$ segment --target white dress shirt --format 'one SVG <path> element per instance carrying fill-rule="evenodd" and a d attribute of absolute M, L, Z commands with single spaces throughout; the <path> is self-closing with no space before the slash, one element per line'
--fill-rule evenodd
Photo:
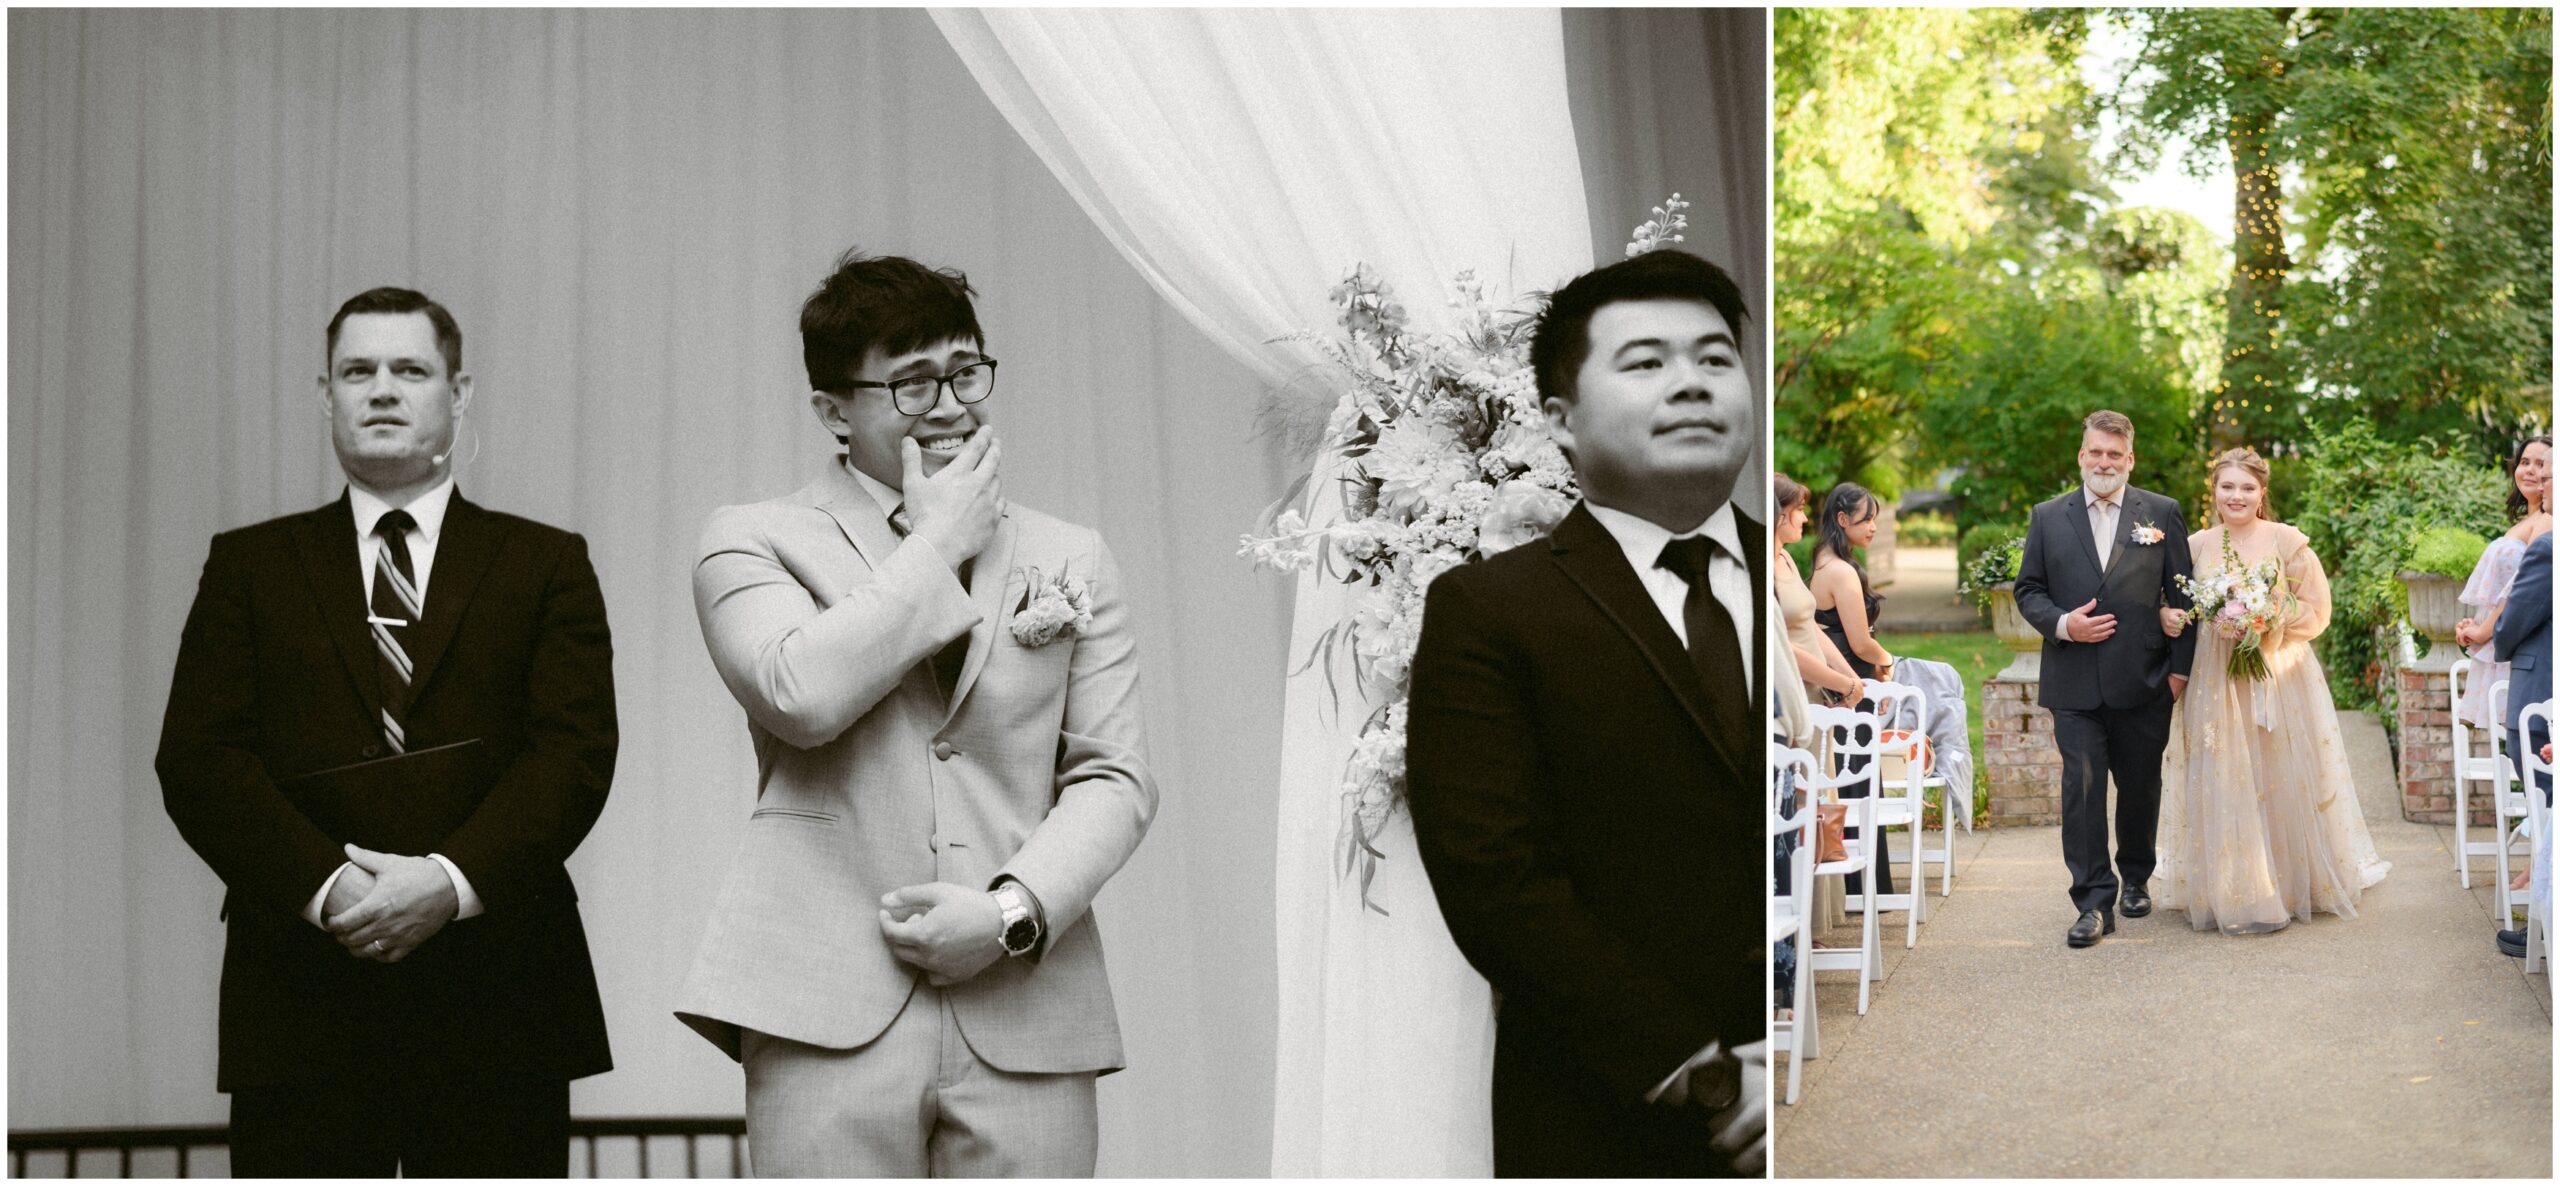
<path fill-rule="evenodd" d="M 2119 489 L 2114 496 L 2102 499 L 2084 486 L 2083 493 L 2087 503 L 2086 510 L 2101 573 L 2106 573 L 2115 537 L 2115 531 L 2122 512 L 2122 501 L 2128 487 Z M 2058 641 L 2071 642 L 2070 623 L 2076 612 L 2076 606 L 2058 618 L 2053 634 Z"/>
<path fill-rule="evenodd" d="M 1719 547 L 1709 554 L 1708 590 L 1733 621 L 1739 653 L 1749 657 L 1756 615 L 1734 513 L 1729 503 L 1721 506 L 1698 527 L 1678 535 L 1646 519 L 1586 500 L 1586 505 L 1620 545 L 1631 567 L 1684 647 L 1690 644 L 1686 632 L 1684 605 L 1690 587 L 1683 576 L 1658 564 L 1663 547 L 1675 538 L 1707 537 Z M 1743 664 L 1746 690 L 1757 685 L 1758 674 L 1747 661 Z"/>
<path fill-rule="evenodd" d="M 404 533 L 421 605 L 425 604 L 441 529 L 456 486 L 450 476 L 441 484 L 407 504 L 414 525 Z M 350 484 L 349 492 L 356 532 L 358 557 L 363 585 L 370 598 L 378 550 L 373 530 L 381 518 L 395 508 L 368 491 Z M 427 855 L 444 869 L 454 885 L 459 907 L 455 920 L 473 917 L 483 912 L 483 905 L 463 873 L 444 855 L 433 853 Z M 316 926 L 324 925 L 323 912 L 328 895 L 339 878 L 354 865 L 347 863 L 333 871 L 304 909 L 302 918 Z"/>

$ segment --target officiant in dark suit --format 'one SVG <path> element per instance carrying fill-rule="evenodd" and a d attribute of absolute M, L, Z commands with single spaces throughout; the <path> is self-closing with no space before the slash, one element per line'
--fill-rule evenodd
<path fill-rule="evenodd" d="M 2061 805 L 2063 846 L 2077 918 L 2065 935 L 2069 947 L 2091 947 L 2115 929 L 2115 916 L 2144 917 L 2153 909 L 2147 881 L 2154 870 L 2163 760 L 2174 707 L 2192 665 L 2194 633 L 2170 639 L 2162 632 L 2158 609 L 2191 605 L 2177 578 L 2191 576 L 2187 529 L 2177 500 L 2128 485 L 2134 458 L 2134 425 L 2120 413 L 2101 410 L 2086 417 L 2079 457 L 2083 486 L 2033 508 L 2014 591 L 2019 614 L 2044 637 L 2038 703 L 2052 712 L 2054 737 L 2063 759 Z M 2115 861 L 2110 865 L 2107 805 L 2110 775 L 2115 785 Z"/>
<path fill-rule="evenodd" d="M 414 291 L 380 287 L 349 300 L 329 322 L 319 404 L 349 488 L 329 505 L 216 535 L 182 637 L 155 765 L 177 830 L 226 883 L 227 942 L 220 991 L 218 1088 L 232 1095 L 231 1166 L 237 1176 L 565 1176 L 569 1080 L 610 1069 L 603 1015 L 566 861 L 602 811 L 617 750 L 610 642 L 599 585 L 580 536 L 473 504 L 456 491 L 450 463 L 458 424 L 471 399 L 458 326 L 443 308 Z M 322 799 L 309 785 L 364 773 L 407 781 L 368 786 L 376 798 Z M 355 843 L 387 835 L 425 838 L 397 852 Z"/>
<path fill-rule="evenodd" d="M 1500 996 L 1492 1106 L 1495 1172 L 1502 1176 L 1758 1176 L 1766 1121 L 1765 750 L 1768 716 L 1758 615 L 1768 602 L 1766 529 L 1735 511 L 1728 499 L 1758 440 L 1755 390 L 1737 338 L 1744 316 L 1739 288 L 1719 267 L 1678 250 L 1657 250 L 1586 274 L 1557 291 L 1536 327 L 1530 356 L 1553 435 L 1571 459 L 1584 496 L 1548 537 L 1446 572 L 1431 583 L 1412 678 L 1406 767 L 1417 845 L 1457 946 Z"/>

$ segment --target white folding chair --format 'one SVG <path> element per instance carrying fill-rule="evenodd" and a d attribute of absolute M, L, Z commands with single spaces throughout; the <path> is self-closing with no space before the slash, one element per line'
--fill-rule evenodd
<path fill-rule="evenodd" d="M 2520 838 L 2526 841 L 2526 861 L 2530 863 L 2531 839 L 2535 826 L 2530 801 L 2537 796 L 2526 794 L 2518 775 L 2524 755 L 2508 753 L 2505 722 L 2509 683 L 2502 679 L 2491 686 L 2492 718 L 2502 723 L 2491 731 L 2490 759 L 2496 779 L 2494 797 L 2496 816 L 2494 823 L 2496 884 L 2492 896 L 2492 913 L 2501 928 L 2507 927 L 2515 906 L 2529 904 L 2531 891 L 2508 888 L 2513 879 L 2513 847 Z"/>
<path fill-rule="evenodd" d="M 2451 723 L 2453 752 L 2452 777 L 2456 835 L 2453 857 L 2462 887 L 2468 889 L 2471 857 L 2490 857 L 2502 870 L 2505 866 L 2502 851 L 2505 829 L 2498 825 L 2497 805 L 2505 783 L 2512 780 L 2511 765 L 2503 754 L 2499 727 L 2476 730 L 2459 713 L 2464 687 L 2481 673 L 2470 658 L 2457 660 L 2451 670 L 2451 695 L 2455 710 Z M 2474 784 L 2486 784 L 2492 816 L 2479 824 L 2493 839 L 2471 839 L 2470 799 Z M 2480 733 L 2487 733 L 2486 753 L 2474 754 L 2473 750 Z M 2492 704 L 2497 703 L 2504 681 L 2492 685 Z"/>
<path fill-rule="evenodd" d="M 1846 727 L 1851 738 L 1860 724 L 1869 727 L 1868 749 L 1872 752 L 1875 716 L 1846 709 L 1809 705 L 1809 718 L 1822 732 L 1832 753 L 1828 762 L 1817 761 L 1813 778 L 1808 782 L 1809 794 L 1816 801 L 1837 801 L 1846 805 L 1846 825 L 1858 835 L 1848 842 L 1845 860 L 1817 863 L 1811 871 L 1816 878 L 1861 874 L 1862 889 L 1851 907 L 1860 917 L 1860 942 L 1852 949 L 1810 947 L 1800 968 L 1807 971 L 1854 969 L 1860 977 L 1857 1012 L 1863 1015 L 1869 1007 L 1871 983 L 1882 975 L 1878 936 L 1875 880 L 1873 873 L 1881 837 L 1873 816 L 1877 801 L 1872 797 L 1839 799 L 1835 792 L 1842 786 L 1864 783 L 1868 772 L 1840 773 L 1840 740 L 1835 730 Z"/>
<path fill-rule="evenodd" d="M 1906 757 L 1914 747 L 1892 745 L 1884 739 L 1886 717 L 1875 712 L 1853 711 L 1857 723 L 1865 726 L 1866 741 L 1857 741 L 1861 729 L 1854 724 L 1835 733 L 1831 752 L 1836 767 L 1846 765 L 1845 758 L 1863 756 L 1869 759 L 1861 771 L 1845 780 L 1846 785 L 1868 784 L 1873 804 L 1872 815 L 1876 829 L 1875 858 L 1879 869 L 1889 869 L 1892 860 L 1887 829 L 1906 826 L 1912 831 L 1914 856 L 1903 892 L 1873 894 L 1870 909 L 1906 911 L 1906 948 L 1916 946 L 1917 926 L 1925 920 L 1925 881 L 1917 854 L 1922 844 L 1924 806 L 1921 794 L 1922 778 L 1917 761 L 1904 762 L 1904 777 L 1887 781 L 1881 769 L 1885 756 Z M 1878 699 L 1886 695 L 1917 695 L 1916 689 L 1894 684 L 1870 684 L 1869 696 Z M 1845 743 L 1838 739 L 1841 734 L 1850 739 Z M 1874 876 L 1862 879 L 1872 885 Z"/>
<path fill-rule="evenodd" d="M 1919 776 L 1920 794 L 1934 788 L 1940 796 L 1942 826 L 1937 846 L 1928 845 L 1925 830 L 1925 799 L 1915 799 L 1915 819 L 1911 826 L 1911 879 L 1915 893 L 1925 893 L 1928 864 L 1941 866 L 1941 897 L 1950 896 L 1955 865 L 1953 841 L 1956 808 L 1946 778 L 1941 774 L 1919 771 L 1921 754 L 1928 746 L 1925 730 L 1929 717 L 1928 695 L 1915 686 L 1896 683 L 1872 683 L 1867 694 L 1880 702 L 1891 701 L 1895 710 L 1878 714 L 1889 722 L 1901 718 L 1900 705 L 1906 701 L 1912 706 L 1915 723 L 1901 746 L 1887 746 L 1885 752 L 1902 757 Z M 1926 922 L 1925 911 L 1914 909 L 1916 922 Z"/>
<path fill-rule="evenodd" d="M 1790 1018 L 1771 1020 L 1771 1039 L 1789 1058 L 1788 1081 L 1784 1102 L 1792 1106 L 1799 1099 L 1804 1062 L 1814 1057 L 1818 1041 L 1815 995 L 1812 991 L 1812 890 L 1819 839 L 1818 814 L 1813 787 L 1817 766 L 1813 755 L 1801 749 L 1772 744 L 1771 787 L 1778 787 L 1780 771 L 1793 771 L 1796 789 L 1795 803 L 1777 802 L 1770 813 L 1772 841 L 1793 832 L 1799 840 L 1791 859 L 1787 892 L 1771 898 L 1770 932 L 1773 944 L 1793 944 L 1796 970 L 1791 993 Z"/>
<path fill-rule="evenodd" d="M 2551 778 L 2553 763 L 2544 760 L 2538 751 L 2527 744 L 2527 752 L 2519 754 L 2524 799 L 2537 844 L 2543 843 L 2551 822 L 2551 812 L 2538 789 L 2537 782 Z M 2549 908 L 2534 904 L 2532 889 L 2523 892 L 2527 910 L 2524 971 L 2547 973 L 2550 938 Z M 2553 718 L 2553 701 L 2545 701 L 2524 706 L 2519 722 L 2519 741 L 2533 737 L 2536 722 L 2547 735 Z"/>

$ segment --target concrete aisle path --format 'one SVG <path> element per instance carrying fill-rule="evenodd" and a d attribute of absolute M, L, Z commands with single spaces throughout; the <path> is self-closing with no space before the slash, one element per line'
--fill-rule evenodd
<path fill-rule="evenodd" d="M 1931 898 L 1916 950 L 1902 948 L 1903 914 L 1881 916 L 1887 969 L 1865 1018 L 1855 1014 L 1855 976 L 1827 971 L 1817 981 L 1822 1049 L 1807 1067 L 1801 1103 L 1776 1108 L 1774 1162 L 1779 1177 L 2118 1177 L 2485 1176 L 2549 1179 L 2552 1169 L 2552 1002 L 2549 981 L 2495 950 L 2486 875 L 2463 891 L 2451 866 L 2451 829 L 2401 821 L 2382 728 L 2361 712 L 2340 714 L 2361 801 L 2391 875 L 2365 894 L 2355 921 L 2324 915 L 2267 936 L 2236 938 L 2192 930 L 2180 911 L 2126 921 L 2097 948 L 2068 950 L 2063 935 L 2073 918 L 2056 828 L 1986 829 L 1960 839 L 1955 895 Z M 1853 946 L 1855 928 L 1824 939 Z"/>

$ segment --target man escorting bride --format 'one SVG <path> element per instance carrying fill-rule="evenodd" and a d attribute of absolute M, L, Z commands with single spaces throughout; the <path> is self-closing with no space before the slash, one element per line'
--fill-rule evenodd
<path fill-rule="evenodd" d="M 2300 530 L 2275 519 L 2269 500 L 2267 463 L 2253 451 L 2238 447 L 2215 457 L 2209 476 L 2217 524 L 2190 537 L 2185 545 L 2206 599 L 2196 607 L 2194 675 L 2182 704 L 2184 775 L 2166 797 L 2162 824 L 2161 905 L 2185 909 L 2195 929 L 2217 927 L 2227 934 L 2267 933 L 2322 911 L 2353 919 L 2361 892 L 2387 875 L 2361 813 L 2326 678 L 2311 646 L 2330 621 L 2331 599 L 2323 565 Z M 2210 617 L 2203 616 L 2218 589 L 2264 590 L 2232 599 Z M 2161 629 L 2174 638 L 2188 628 L 2187 615 L 2163 609 Z M 2256 636 L 2240 624 L 2254 615 L 2267 624 Z"/>

